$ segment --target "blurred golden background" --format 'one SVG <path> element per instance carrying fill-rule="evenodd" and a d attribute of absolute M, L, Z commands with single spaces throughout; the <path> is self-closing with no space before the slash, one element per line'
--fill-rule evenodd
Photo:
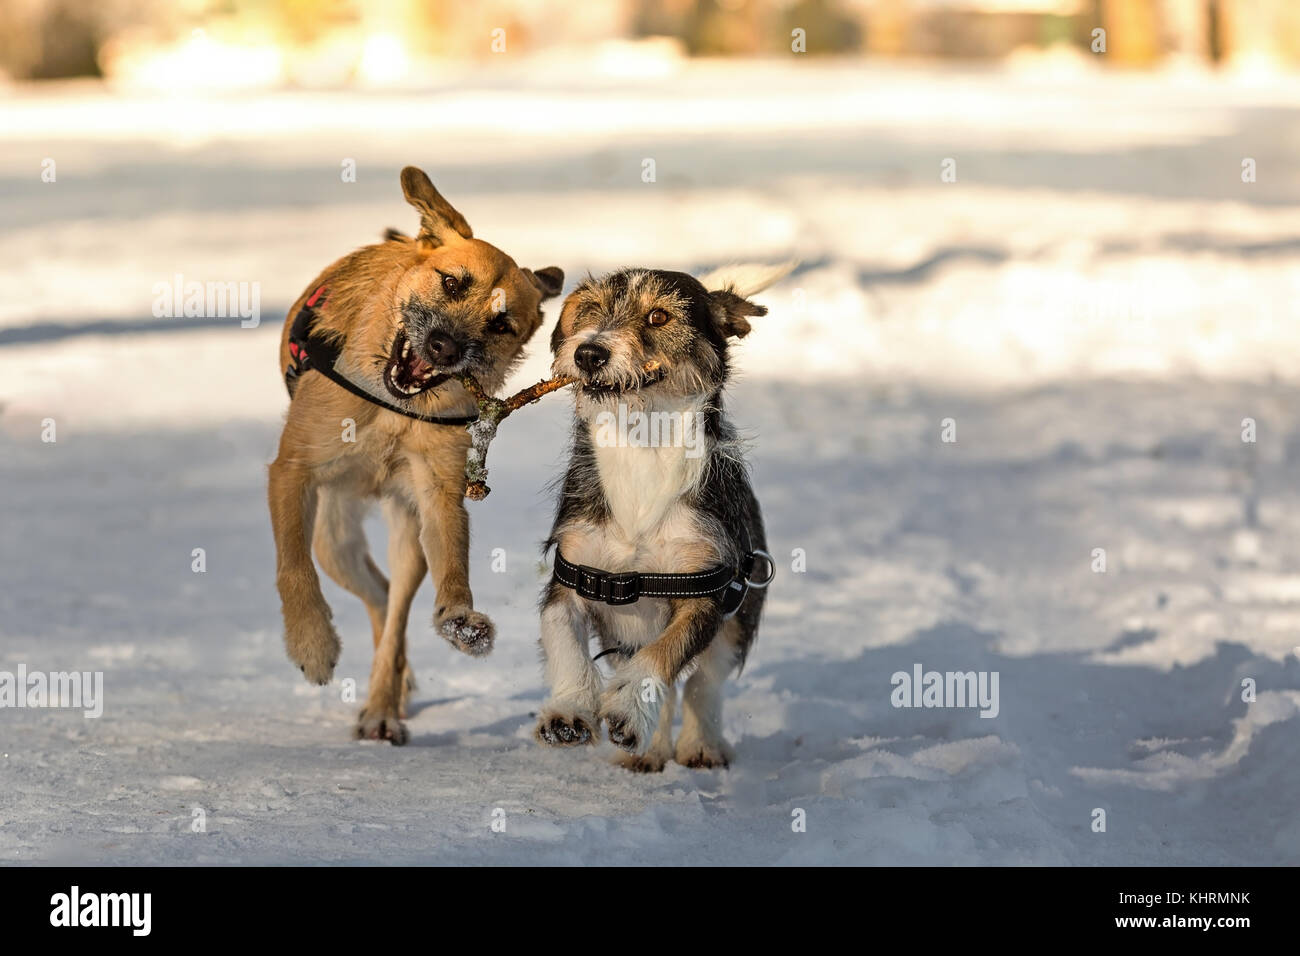
<path fill-rule="evenodd" d="M 106 0 L 0 0 L 0 76 L 14 81 L 97 75 L 130 87 L 164 89 L 181 79 L 187 87 L 312 87 L 411 85 L 436 77 L 438 61 L 487 59 L 497 53 L 563 55 L 566 48 L 603 46 L 626 57 L 629 70 L 677 56 L 755 57 L 789 54 L 982 60 L 1023 56 L 1088 57 L 1103 53 L 1106 66 L 1131 68 L 1193 63 L 1233 70 L 1287 70 L 1300 65 L 1300 4 L 1288 0 L 609 0 L 579 4 L 549 0 L 493 0 L 472 4 L 440 0 Z"/>

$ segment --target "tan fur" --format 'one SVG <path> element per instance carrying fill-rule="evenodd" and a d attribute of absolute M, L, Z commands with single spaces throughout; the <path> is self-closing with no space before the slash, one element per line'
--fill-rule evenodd
<path fill-rule="evenodd" d="M 366 603 L 375 649 L 368 699 L 356 729 L 358 735 L 406 742 L 401 718 L 412 682 L 406 658 L 406 625 L 411 602 L 427 571 L 438 593 L 434 625 L 459 649 L 475 655 L 489 652 L 494 631 L 490 619 L 474 609 L 468 574 L 469 521 L 463 501 L 465 456 L 470 440 L 464 428 L 416 421 L 363 400 L 318 374 L 308 371 L 297 382 L 275 460 L 269 468 L 268 496 L 277 553 L 277 586 L 281 597 L 288 654 L 311 683 L 330 681 L 341 649 L 312 559 L 313 549 L 325 572 Z M 381 376 L 409 300 L 438 303 L 444 274 L 471 276 L 474 282 L 453 308 L 458 329 L 481 338 L 482 358 L 471 370 L 488 390 L 497 390 L 541 321 L 540 302 L 557 292 L 563 274 L 553 268 L 532 274 L 495 247 L 472 237 L 467 221 L 440 196 L 423 173 L 409 166 L 401 176 L 406 199 L 421 212 L 421 230 L 415 239 L 397 238 L 361 249 L 325 268 L 290 308 L 280 344 L 280 371 L 292 364 L 287 342 L 293 319 L 314 291 L 326 285 L 328 295 L 317 306 L 316 330 L 342 345 L 339 370 L 389 402 Z M 390 531 L 388 581 L 370 557 L 361 527 L 365 499 L 383 498 Z M 465 415 L 474 405 L 455 378 L 409 400 L 406 407 L 423 414 Z M 485 330 L 504 301 L 514 330 L 507 334 L 488 334 Z M 347 421 L 355 422 L 355 441 L 344 441 Z"/>

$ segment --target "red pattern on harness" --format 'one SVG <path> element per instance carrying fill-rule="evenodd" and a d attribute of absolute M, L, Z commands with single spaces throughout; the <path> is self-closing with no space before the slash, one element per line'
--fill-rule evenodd
<path fill-rule="evenodd" d="M 306 349 L 297 342 L 290 339 L 288 346 L 293 363 L 285 372 L 286 381 L 296 378 L 304 369 L 307 356 Z M 315 290 L 307 300 L 304 307 L 309 308 L 322 307 L 328 302 L 327 285 L 322 285 Z"/>

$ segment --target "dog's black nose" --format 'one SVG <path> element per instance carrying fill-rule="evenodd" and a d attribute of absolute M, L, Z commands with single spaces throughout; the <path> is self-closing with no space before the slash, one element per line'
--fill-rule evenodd
<path fill-rule="evenodd" d="M 460 360 L 462 353 L 460 345 L 449 336 L 439 332 L 431 332 L 426 343 L 426 352 L 434 365 L 445 366 L 453 365 Z"/>
<path fill-rule="evenodd" d="M 575 363 L 585 372 L 594 373 L 609 362 L 611 354 L 607 348 L 591 343 L 584 343 L 576 348 L 574 355 Z"/>

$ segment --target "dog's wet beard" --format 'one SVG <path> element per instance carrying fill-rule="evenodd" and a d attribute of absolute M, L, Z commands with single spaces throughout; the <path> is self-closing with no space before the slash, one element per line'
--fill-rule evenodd
<path fill-rule="evenodd" d="M 435 369 L 422 359 L 412 346 L 404 331 L 399 329 L 395 337 L 383 376 L 385 385 L 391 394 L 400 399 L 408 399 L 416 396 L 447 381 L 450 376 L 437 373 Z"/>

